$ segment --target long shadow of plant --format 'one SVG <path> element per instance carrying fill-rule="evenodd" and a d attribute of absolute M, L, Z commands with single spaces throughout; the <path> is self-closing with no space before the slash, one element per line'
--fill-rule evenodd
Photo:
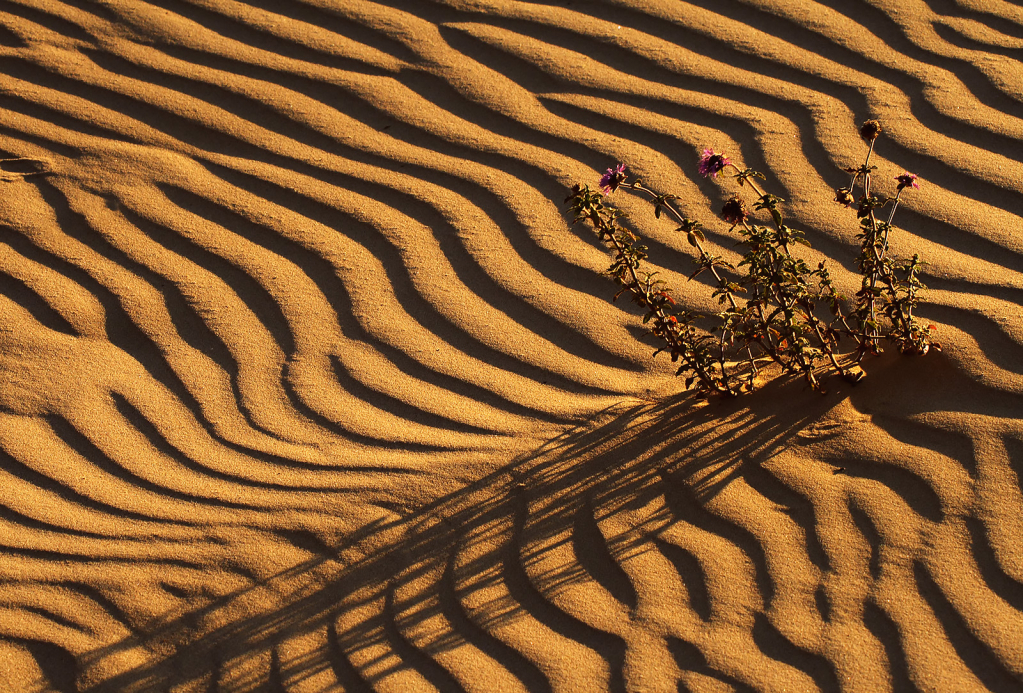
<path fill-rule="evenodd" d="M 618 564 L 682 515 L 710 514 L 702 508 L 748 465 L 757 465 L 790 444 L 794 436 L 833 407 L 839 396 L 820 397 L 792 380 L 775 382 L 741 400 L 719 401 L 694 407 L 694 397 L 688 395 L 656 403 L 625 403 L 604 411 L 590 424 L 568 431 L 506 467 L 397 521 L 367 525 L 329 556 L 318 557 L 260 584 L 200 609 L 180 614 L 129 638 L 79 659 L 79 687 L 87 691 L 155 692 L 217 683 L 217 691 L 277 690 L 320 675 L 339 680 L 346 690 L 371 690 L 381 679 L 411 669 L 442 691 L 464 689 L 438 659 L 468 642 L 494 659 L 532 691 L 551 690 L 547 678 L 534 663 L 493 634 L 524 615 L 596 651 L 608 662 L 610 690 L 624 690 L 624 644 L 620 637 L 585 622 L 558 606 L 558 592 L 577 582 L 591 580 L 604 587 L 628 612 L 635 609 L 636 595 Z M 632 518 L 626 530 L 608 533 L 600 523 L 611 516 Z M 551 562 L 543 558 L 565 548 L 570 543 L 573 560 Z M 300 650 L 279 647 L 297 639 L 313 643 Z"/>

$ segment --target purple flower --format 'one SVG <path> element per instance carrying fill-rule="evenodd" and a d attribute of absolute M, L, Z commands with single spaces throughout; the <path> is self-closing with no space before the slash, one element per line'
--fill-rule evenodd
<path fill-rule="evenodd" d="M 912 187 L 919 190 L 919 186 L 916 181 L 918 177 L 916 175 L 905 171 L 904 173 L 894 178 L 899 184 L 898 188 L 901 190 L 906 187 Z"/>
<path fill-rule="evenodd" d="M 701 175 L 706 176 L 712 175 L 716 178 L 718 173 L 732 163 L 725 155 L 716 153 L 711 149 L 704 149 L 703 153 L 700 159 L 698 169 Z"/>
<path fill-rule="evenodd" d="M 598 184 L 605 194 L 609 194 L 615 191 L 626 178 L 626 166 L 623 162 L 616 167 L 607 169 L 607 171 L 600 179 Z"/>

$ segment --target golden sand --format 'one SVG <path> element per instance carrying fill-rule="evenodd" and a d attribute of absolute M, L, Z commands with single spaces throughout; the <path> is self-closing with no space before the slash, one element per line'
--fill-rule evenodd
<path fill-rule="evenodd" d="M 1004 0 L 5 0 L 0 7 L 0 691 L 169 693 L 484 692 L 1023 691 L 1023 5 Z M 645 183 L 682 196 L 682 211 L 705 221 L 711 251 L 735 259 L 735 241 L 715 213 L 735 182 L 698 177 L 695 163 L 704 146 L 769 173 L 768 186 L 812 244 L 807 260 L 827 260 L 842 290 L 855 293 L 856 216 L 831 200 L 865 152 L 856 130 L 867 117 L 884 122 L 874 161 L 884 184 L 908 168 L 923 184 L 903 197 L 893 249 L 928 260 L 923 318 L 937 325 L 943 354 L 873 359 L 860 386 L 829 379 L 825 396 L 783 378 L 733 402 L 688 396 L 666 358 L 652 359 L 635 309 L 609 302 L 608 256 L 583 225 L 570 227 L 561 204 L 568 188 L 624 160 Z M 613 196 L 650 247 L 654 262 L 688 307 L 713 311 L 709 285 L 688 283 L 690 247 L 639 198 Z"/>

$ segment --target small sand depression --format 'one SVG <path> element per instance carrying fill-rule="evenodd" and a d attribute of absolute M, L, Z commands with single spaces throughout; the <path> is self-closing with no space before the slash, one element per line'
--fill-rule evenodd
<path fill-rule="evenodd" d="M 383 692 L 1023 691 L 1023 209 L 1023 9 L 1003 0 L 687 0 L 289 0 L 7 0 L 0 5 L 0 691 L 16 693 Z M 590 183 L 617 162 L 705 223 L 710 251 L 735 260 L 735 239 L 716 214 L 735 181 L 698 175 L 698 154 L 708 146 L 768 175 L 767 185 L 811 243 L 806 261 L 827 260 L 842 291 L 855 293 L 856 215 L 831 201 L 864 155 L 857 127 L 871 117 L 885 125 L 873 161 L 884 184 L 907 169 L 921 178 L 899 207 L 893 252 L 925 258 L 923 318 L 937 326 L 943 353 L 871 359 L 859 386 L 829 378 L 825 396 L 783 377 L 740 399 L 703 401 L 685 392 L 666 358 L 653 359 L 635 307 L 609 302 L 608 254 L 585 227 L 569 225 L 561 202 L 574 182 Z M 687 281 L 693 255 L 682 233 L 624 190 L 612 196 L 650 248 L 652 262 L 688 309 L 715 310 L 709 284 Z"/>

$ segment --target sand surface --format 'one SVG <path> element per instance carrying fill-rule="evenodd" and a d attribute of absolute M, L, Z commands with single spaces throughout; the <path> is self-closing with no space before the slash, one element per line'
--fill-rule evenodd
<path fill-rule="evenodd" d="M 1007 0 L 0 0 L 0 691 L 160 693 L 838 691 L 1021 691 L 1023 679 L 1023 4 Z M 608 255 L 585 227 L 568 225 L 562 202 L 568 188 L 622 161 L 655 190 L 681 194 L 683 211 L 706 222 L 711 251 L 735 258 L 735 243 L 715 214 L 735 182 L 697 176 L 698 152 L 709 146 L 770 175 L 768 185 L 812 244 L 807 260 L 827 259 L 842 289 L 855 292 L 856 216 L 831 200 L 866 151 L 856 129 L 868 117 L 885 124 L 874 162 L 884 186 L 905 169 L 921 177 L 898 211 L 895 252 L 923 254 L 929 290 L 919 315 L 937 326 L 943 354 L 872 359 L 858 387 L 830 379 L 824 397 L 783 378 L 740 400 L 703 402 L 685 393 L 666 358 L 651 359 L 636 309 L 609 302 Z M 713 309 L 708 284 L 686 282 L 692 249 L 645 203 L 621 190 L 613 195 L 650 248 L 657 266 L 688 308 Z"/>

